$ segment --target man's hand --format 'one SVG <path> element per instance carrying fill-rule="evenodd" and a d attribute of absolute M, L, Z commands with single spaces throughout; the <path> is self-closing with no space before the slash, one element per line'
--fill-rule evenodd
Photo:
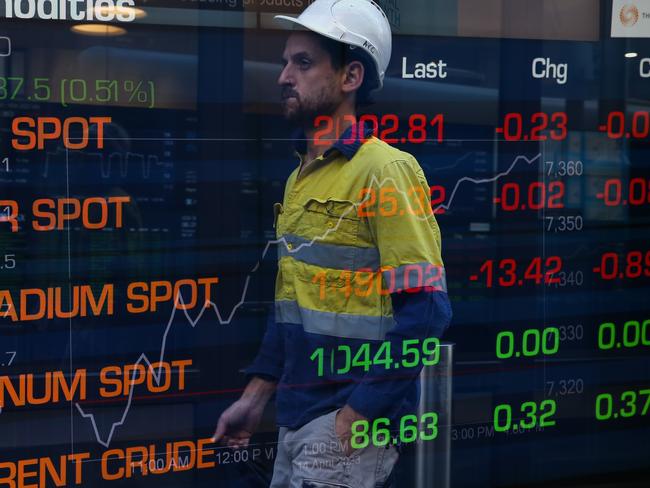
<path fill-rule="evenodd" d="M 335 432 L 342 445 L 343 451 L 346 456 L 350 456 L 355 449 L 351 446 L 352 428 L 353 423 L 360 420 L 368 420 L 367 418 L 357 412 L 346 404 L 336 415 L 335 426 Z"/>
<path fill-rule="evenodd" d="M 241 399 L 234 403 L 226 410 L 220 416 L 216 430 L 213 436 L 213 442 L 220 442 L 230 447 L 246 447 L 259 424 L 263 413 L 264 407 L 260 408 L 251 404 L 249 400 Z"/>
<path fill-rule="evenodd" d="M 275 384 L 255 377 L 248 385 L 241 398 L 233 404 L 221 414 L 214 434 L 212 438 L 213 442 L 220 442 L 230 447 L 246 447 L 259 424 L 266 404 L 275 390 Z"/>

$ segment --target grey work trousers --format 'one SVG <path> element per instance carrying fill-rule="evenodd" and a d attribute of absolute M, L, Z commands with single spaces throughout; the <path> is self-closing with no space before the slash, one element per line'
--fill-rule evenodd
<path fill-rule="evenodd" d="M 398 458 L 398 453 L 394 446 L 387 447 L 376 447 L 371 444 L 365 448 L 354 451 L 350 456 L 345 455 L 335 431 L 335 420 L 337 410 L 313 420 L 297 430 L 290 430 L 281 426 L 278 438 L 278 446 L 271 488 L 377 488 L 382 487 L 388 478 Z"/>

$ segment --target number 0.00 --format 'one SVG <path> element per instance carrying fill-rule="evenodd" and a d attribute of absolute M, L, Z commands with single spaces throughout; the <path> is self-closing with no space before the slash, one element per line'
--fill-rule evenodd
<path fill-rule="evenodd" d="M 520 349 L 524 357 L 532 357 L 538 355 L 541 349 L 542 354 L 547 355 L 551 355 L 557 353 L 559 349 L 560 337 L 559 329 L 555 327 L 550 327 L 541 331 L 537 329 L 529 329 L 523 332 Z M 511 331 L 502 331 L 497 335 L 496 346 L 496 354 L 498 359 L 507 359 L 519 354 L 515 353 L 515 334 Z"/>
<path fill-rule="evenodd" d="M 640 343 L 645 346 L 650 346 L 650 319 L 645 321 L 641 324 L 637 321 L 631 320 L 626 322 L 623 327 L 622 340 L 622 345 L 627 348 L 637 347 Z M 621 342 L 617 340 L 616 327 L 614 323 L 604 323 L 600 325 L 598 333 L 598 347 L 602 350 L 607 350 L 622 346 Z"/>

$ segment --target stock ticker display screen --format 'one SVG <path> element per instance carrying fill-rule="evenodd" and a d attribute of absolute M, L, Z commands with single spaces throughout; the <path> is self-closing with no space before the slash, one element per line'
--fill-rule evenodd
<path fill-rule="evenodd" d="M 295 60 L 287 39 L 297 31 L 277 22 L 275 15 L 297 16 L 320 2 L 322 23 L 338 2 L 323 0 L 0 0 L 0 488 L 85 487 L 466 487 L 650 487 L 650 2 L 646 0 L 378 0 L 393 39 L 381 90 L 344 117 L 330 104 L 302 125 L 286 118 L 287 92 L 307 99 L 309 70 L 318 62 Z M 296 448 L 298 437 L 331 412 L 325 408 L 312 415 L 311 402 L 347 402 L 341 395 L 379 370 L 399 376 L 418 390 L 411 409 L 357 417 L 348 425 L 353 452 L 327 453 L 346 419 L 336 414 L 327 439 L 318 436 Z M 427 336 L 364 336 L 360 330 L 394 317 L 398 327 L 424 320 L 419 313 L 399 314 L 427 293 L 447 297 L 454 316 L 445 331 Z M 332 168 L 380 164 L 367 156 L 376 144 L 415 163 L 415 187 L 335 175 Z M 253 379 L 272 386 L 276 396 L 247 404 L 256 415 L 244 444 L 212 437 L 233 404 L 245 398 Z M 274 326 L 283 331 L 284 345 L 275 352 L 281 372 L 257 377 L 249 371 Z M 440 231 L 432 245 L 443 261 L 429 260 L 424 270 L 406 255 L 418 247 L 418 236 L 404 231 L 403 222 Z M 360 265 L 376 247 L 409 264 L 406 269 Z M 279 325 L 278 302 L 293 292 L 298 318 Z M 290 200 L 309 185 L 320 195 L 292 214 Z M 381 404 L 384 396 L 369 387 L 363 405 Z M 293 468 L 292 481 L 277 482 L 282 463 Z M 395 223 L 373 235 L 374 219 Z M 393 314 L 370 308 L 369 303 L 392 304 Z M 355 470 L 374 484 L 344 478 Z M 357 151 L 344 159 L 346 136 Z M 355 264 L 348 267 L 346 250 L 355 248 Z M 300 380 L 288 381 L 290 367 L 301 371 Z M 301 141 L 317 159 L 314 163 L 300 149 Z M 294 170 L 315 165 L 296 180 Z M 319 476 L 328 470 L 340 483 Z M 349 199 L 352 213 L 338 208 Z M 364 465 L 371 452 L 380 460 Z M 330 334 L 330 321 L 342 330 Z"/>

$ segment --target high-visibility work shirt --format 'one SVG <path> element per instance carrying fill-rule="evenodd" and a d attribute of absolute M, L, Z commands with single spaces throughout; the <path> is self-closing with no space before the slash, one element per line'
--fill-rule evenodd
<path fill-rule="evenodd" d="M 278 273 L 276 282 L 274 315 L 270 317 L 262 347 L 248 374 L 267 376 L 277 380 L 278 424 L 296 429 L 314 418 L 347 404 L 368 418 L 387 417 L 393 419 L 416 410 L 419 394 L 417 378 L 431 348 L 431 338 L 440 336 L 449 325 L 451 315 L 441 254 L 441 235 L 430 205 L 429 186 L 422 170 L 414 157 L 370 136 L 364 143 L 356 135 L 357 127 L 353 126 L 322 156 L 305 166 L 304 160 L 288 179 L 282 204 L 276 204 L 276 227 L 278 243 Z"/>

